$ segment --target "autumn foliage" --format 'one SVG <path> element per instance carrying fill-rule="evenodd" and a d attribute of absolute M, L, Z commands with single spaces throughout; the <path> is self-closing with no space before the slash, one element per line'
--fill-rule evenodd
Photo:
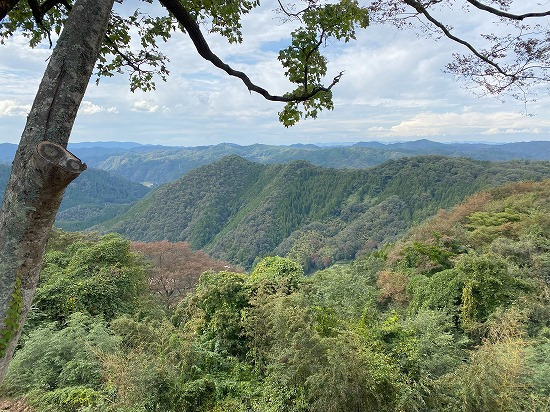
<path fill-rule="evenodd" d="M 171 308 L 175 307 L 185 294 L 195 288 L 202 273 L 208 271 L 229 271 L 240 272 L 240 269 L 225 262 L 212 259 L 202 250 L 192 251 L 188 242 L 179 242 L 173 243 L 166 241 L 158 242 L 131 242 L 132 251 L 138 252 L 147 257 L 151 265 L 148 281 L 150 289 L 159 295 L 166 307 Z"/>

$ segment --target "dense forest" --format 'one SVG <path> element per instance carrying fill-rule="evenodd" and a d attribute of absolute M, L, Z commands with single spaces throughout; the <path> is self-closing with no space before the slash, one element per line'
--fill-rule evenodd
<path fill-rule="evenodd" d="M 38 411 L 173 411 L 344 412 L 351 411 L 550 411 L 550 181 L 509 184 L 475 194 L 449 211 L 440 211 L 433 219 L 413 227 L 404 238 L 352 261 L 305 276 L 301 265 L 285 257 L 265 257 L 256 264 L 249 274 L 224 271 L 206 271 L 175 306 L 166 305 L 151 279 L 160 260 L 142 255 L 120 236 L 55 232 L 51 238 L 40 285 L 24 336 L 1 389 L 4 396 L 23 399 Z"/>
<path fill-rule="evenodd" d="M 438 156 L 422 156 L 398 159 L 367 169 L 348 170 L 324 168 L 302 161 L 271 165 L 254 163 L 237 156 L 229 156 L 217 162 L 195 169 L 176 181 L 162 186 L 121 215 L 96 228 L 103 231 L 115 231 L 130 239 L 142 241 L 188 241 L 193 249 L 204 249 L 215 257 L 250 269 L 261 257 L 276 254 L 297 260 L 307 271 L 326 267 L 338 261 L 347 261 L 398 239 L 409 227 L 435 214 L 439 209 L 453 206 L 478 190 L 514 181 L 550 178 L 550 163 L 521 161 L 503 162 L 490 162 Z"/>

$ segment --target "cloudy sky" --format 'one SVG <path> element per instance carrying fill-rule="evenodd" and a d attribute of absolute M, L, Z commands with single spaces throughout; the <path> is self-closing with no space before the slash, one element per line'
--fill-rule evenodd
<path fill-rule="evenodd" d="M 528 105 L 511 99 L 502 101 L 494 97 L 477 97 L 464 84 L 443 71 L 453 52 L 461 51 L 461 47 L 446 40 L 425 39 L 391 27 L 371 26 L 358 34 L 357 41 L 347 46 L 332 42 L 325 51 L 329 58 L 328 82 L 340 71 L 346 72 L 334 90 L 335 110 L 321 113 L 318 119 L 302 121 L 292 128 L 284 128 L 277 120 L 282 104 L 266 101 L 259 95 L 250 94 L 240 80 L 230 77 L 199 57 L 187 37 L 182 34 L 174 35 L 162 49 L 170 58 L 169 69 L 171 73 L 166 83 L 157 82 L 157 90 L 149 93 L 129 92 L 128 76 L 122 75 L 89 84 L 70 141 L 131 141 L 150 144 L 192 146 L 231 142 L 245 145 L 256 143 L 276 144 L 375 141 L 385 142 L 414 140 L 425 138 L 442 142 L 470 141 L 501 142 L 536 140 L 550 140 L 550 99 L 545 92 Z M 288 44 L 291 27 L 280 23 L 273 12 L 274 2 L 268 2 L 243 20 L 244 43 L 240 45 L 228 45 L 224 39 L 214 35 L 207 35 L 212 51 L 235 68 L 246 72 L 253 81 L 275 94 L 282 94 L 290 89 L 277 58 L 276 46 Z M 0 142 L 17 143 L 51 50 L 45 46 L 29 50 L 23 37 L 16 36 L 0 48 Z M 481 26 L 491 29 L 493 21 L 464 13 L 452 22 L 456 30 L 476 41 Z M 117 8 L 129 7 L 137 2 L 127 0 Z"/>

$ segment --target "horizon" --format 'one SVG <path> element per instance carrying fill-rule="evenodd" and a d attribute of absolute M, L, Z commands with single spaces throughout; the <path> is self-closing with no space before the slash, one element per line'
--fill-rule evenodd
<path fill-rule="evenodd" d="M 153 146 L 176 148 L 184 148 L 211 147 L 221 145 L 234 145 L 244 147 L 257 145 L 274 146 L 315 146 L 320 148 L 337 147 L 345 147 L 365 143 L 380 144 L 386 146 L 397 144 L 414 143 L 422 141 L 446 145 L 455 145 L 459 144 L 472 145 L 493 145 L 495 146 L 518 143 L 527 143 L 550 142 L 550 140 L 522 140 L 510 142 L 500 141 L 439 141 L 435 139 L 419 138 L 421 139 L 387 141 L 371 140 L 352 141 L 342 142 L 320 142 L 304 143 L 270 144 L 262 142 L 243 144 L 227 141 L 217 143 L 202 145 L 189 145 L 185 146 L 156 144 L 150 143 L 142 143 L 135 141 L 109 140 L 88 141 L 76 142 L 69 141 L 69 146 L 73 145 L 82 147 L 90 145 L 89 148 L 107 146 L 116 147 L 115 144 L 142 146 Z M 7 144 L 17 146 L 19 143 L 0 141 L 0 144 Z"/>

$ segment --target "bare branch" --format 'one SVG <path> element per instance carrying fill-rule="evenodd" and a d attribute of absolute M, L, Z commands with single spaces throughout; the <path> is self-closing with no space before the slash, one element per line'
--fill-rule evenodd
<path fill-rule="evenodd" d="M 446 26 L 433 17 L 421 3 L 415 0 L 403 0 L 403 2 L 414 8 L 417 12 L 425 16 L 425 18 L 441 30 L 445 35 L 445 36 L 454 41 L 465 46 L 467 48 L 478 58 L 489 65 L 495 68 L 501 75 L 506 76 L 514 77 L 501 68 L 498 64 L 482 54 L 468 42 L 460 38 L 453 35 Z"/>
<path fill-rule="evenodd" d="M 484 4 L 476 0 L 465 0 L 470 4 L 479 9 L 501 17 L 520 21 L 526 19 L 526 18 L 550 16 L 550 11 L 540 12 L 527 13 L 519 15 L 509 13 L 502 10 L 497 9 Z"/>
<path fill-rule="evenodd" d="M 261 95 L 266 99 L 271 101 L 290 102 L 302 102 L 310 99 L 320 92 L 328 92 L 340 79 L 344 72 L 340 72 L 328 87 L 316 87 L 311 91 L 302 95 L 295 96 L 291 95 L 286 96 L 272 95 L 265 89 L 254 84 L 245 73 L 235 70 L 225 63 L 216 55 L 211 51 L 196 21 L 182 5 L 178 0 L 159 0 L 162 5 L 172 14 L 187 32 L 196 48 L 199 55 L 227 73 L 242 80 L 250 92 L 255 92 Z"/>
<path fill-rule="evenodd" d="M 308 3 L 309 3 L 307 7 L 297 12 L 292 12 L 287 9 L 282 3 L 281 0 L 277 0 L 281 11 L 284 14 L 288 17 L 289 17 L 289 20 L 296 19 L 300 21 L 301 21 L 301 15 L 305 13 L 307 11 L 312 8 L 316 6 L 316 0 L 309 0 Z"/>

